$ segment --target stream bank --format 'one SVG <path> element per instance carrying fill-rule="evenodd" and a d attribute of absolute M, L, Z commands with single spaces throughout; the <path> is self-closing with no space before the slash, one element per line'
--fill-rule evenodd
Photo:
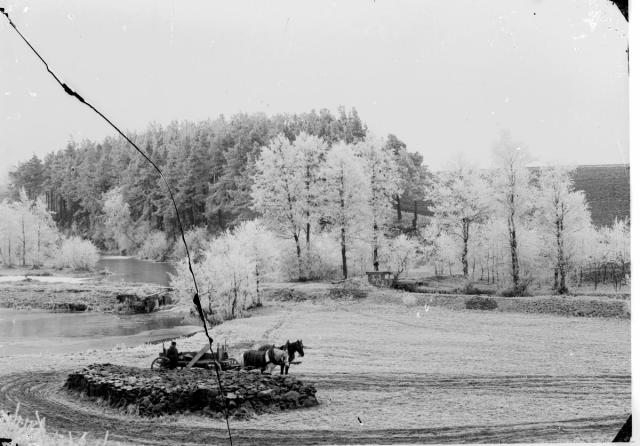
<path fill-rule="evenodd" d="M 107 313 L 128 314 L 150 313 L 169 306 L 175 302 L 170 288 L 145 284 L 74 283 L 47 283 L 35 281 L 21 281 L 19 282 L 6 282 L 0 283 L 0 307 L 21 310 L 39 310 L 59 312 L 82 312 L 86 311 Z"/>

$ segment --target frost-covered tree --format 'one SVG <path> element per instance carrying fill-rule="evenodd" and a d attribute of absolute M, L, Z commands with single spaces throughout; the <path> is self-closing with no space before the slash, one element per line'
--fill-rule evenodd
<path fill-rule="evenodd" d="M 206 227 L 195 227 L 185 232 L 185 238 L 192 261 L 199 262 L 204 259 L 204 252 L 207 247 L 208 241 L 208 233 Z M 171 257 L 175 259 L 181 259 L 186 257 L 186 251 L 183 243 L 179 242 L 174 244 Z"/>
<path fill-rule="evenodd" d="M 276 237 L 259 221 L 254 220 L 245 222 L 234 229 L 234 235 L 237 242 L 242 253 L 248 260 L 253 269 L 253 274 L 249 274 L 255 286 L 255 293 L 251 295 L 252 299 L 251 303 L 254 307 L 262 305 L 262 299 L 264 292 L 264 283 L 276 270 L 279 258 L 281 254 Z"/>
<path fill-rule="evenodd" d="M 299 177 L 298 182 L 302 181 L 302 187 L 300 188 L 302 209 L 304 221 L 303 229 L 305 234 L 305 238 L 307 253 L 309 253 L 310 247 L 312 227 L 313 223 L 318 220 L 319 202 L 321 191 L 321 186 L 319 180 L 320 171 L 323 160 L 328 150 L 328 145 L 320 138 L 303 132 L 298 135 L 293 143 L 293 147 L 295 151 L 297 166 L 295 174 Z"/>
<path fill-rule="evenodd" d="M 508 239 L 507 222 L 500 216 L 492 215 L 478 227 L 476 241 L 473 251 L 474 258 L 477 263 L 476 270 L 480 269 L 480 279 L 490 283 L 504 284 L 511 281 L 511 263 L 509 257 L 509 244 Z"/>
<path fill-rule="evenodd" d="M 22 266 L 26 266 L 27 250 L 31 251 L 31 246 L 29 246 L 34 240 L 30 237 L 32 228 L 34 221 L 31 211 L 31 207 L 32 203 L 29 199 L 25 190 L 21 189 L 19 194 L 20 200 L 14 203 L 14 208 L 17 213 L 18 227 L 17 239 L 20 256 L 20 261 Z"/>
<path fill-rule="evenodd" d="M 116 248 L 121 252 L 126 252 L 135 247 L 136 243 L 134 236 L 134 226 L 130 210 L 129 205 L 124 199 L 120 188 L 115 188 L 110 190 L 103 195 L 103 207 L 105 234 L 105 238 L 112 241 Z"/>
<path fill-rule="evenodd" d="M 560 294 L 568 293 L 567 276 L 576 245 L 576 235 L 591 224 L 591 219 L 583 191 L 575 191 L 570 169 L 559 167 L 543 168 L 539 176 L 540 196 L 536 202 L 540 218 L 540 228 L 543 238 L 553 249 L 554 289 Z"/>
<path fill-rule="evenodd" d="M 0 256 L 4 264 L 8 266 L 14 265 L 18 260 L 17 236 L 19 224 L 18 223 L 18 215 L 12 203 L 5 200 L 0 203 Z"/>
<path fill-rule="evenodd" d="M 438 221 L 434 219 L 425 226 L 420 229 L 419 238 L 422 252 L 424 253 L 427 262 L 432 264 L 434 268 L 434 275 L 439 276 L 444 275 L 445 269 L 449 274 L 453 274 L 453 265 L 457 263 L 459 259 L 460 248 L 458 241 L 452 235 L 445 231 Z"/>
<path fill-rule="evenodd" d="M 355 146 L 355 152 L 362 159 L 367 190 L 366 194 L 368 197 L 367 204 L 371 218 L 371 240 L 373 267 L 375 271 L 379 271 L 379 253 L 384 235 L 384 228 L 390 219 L 392 204 L 392 199 L 400 193 L 400 179 L 395 157 L 392 151 L 386 146 L 384 141 L 369 134 L 366 139 Z"/>
<path fill-rule="evenodd" d="M 492 185 L 497 212 L 507 223 L 508 242 L 511 265 L 511 278 L 514 291 L 520 292 L 522 288 L 518 244 L 518 231 L 525 217 L 529 213 L 534 202 L 534 189 L 531 184 L 529 171 L 526 166 L 531 160 L 529 153 L 526 149 L 512 140 L 506 131 L 494 148 L 494 171 L 492 175 Z"/>
<path fill-rule="evenodd" d="M 442 172 L 437 176 L 433 186 L 433 209 L 434 217 L 439 223 L 443 230 L 460 241 L 461 247 L 459 256 L 464 277 L 468 277 L 469 263 L 468 259 L 470 242 L 473 238 L 473 230 L 486 219 L 489 212 L 489 191 L 488 184 L 479 171 L 463 159 L 457 159 L 454 164 L 452 170 Z"/>
<path fill-rule="evenodd" d="M 616 219 L 610 227 L 601 228 L 600 233 L 600 240 L 601 240 L 599 257 L 603 260 L 603 271 L 604 279 L 606 282 L 609 273 L 616 289 L 622 281 L 626 281 L 627 277 L 630 272 L 628 268 L 631 259 L 630 226 L 628 219 L 622 220 Z"/>
<path fill-rule="evenodd" d="M 155 261 L 165 261 L 169 252 L 171 249 L 171 244 L 164 232 L 155 230 L 149 232 L 145 231 L 146 236 L 143 243 L 138 250 L 137 254 L 139 258 Z"/>
<path fill-rule="evenodd" d="M 55 251 L 57 241 L 61 238 L 51 214 L 48 210 L 43 196 L 39 196 L 33 202 L 31 208 L 31 213 L 33 216 L 34 245 L 33 254 L 33 266 L 42 266 L 45 260 L 51 257 Z"/>
<path fill-rule="evenodd" d="M 321 176 L 323 180 L 323 217 L 329 224 L 340 242 L 342 265 L 342 274 L 345 280 L 348 276 L 347 253 L 348 246 L 357 239 L 368 239 L 369 224 L 372 220 L 368 203 L 369 198 L 367 180 L 364 174 L 363 160 L 357 156 L 352 146 L 344 143 L 336 143 L 328 153 L 326 161 L 323 167 Z"/>
<path fill-rule="evenodd" d="M 23 266 L 30 265 L 36 267 L 42 266 L 44 262 L 52 257 L 56 247 L 56 243 L 60 236 L 55 226 L 51 215 L 47 210 L 43 197 L 38 197 L 32 200 L 28 198 L 26 191 L 22 189 L 19 194 L 19 201 L 11 202 L 5 201 L 0 204 L 0 256 L 6 265 L 19 264 Z"/>
<path fill-rule="evenodd" d="M 255 175 L 251 193 L 254 210 L 260 213 L 268 225 L 279 233 L 285 234 L 295 242 L 299 279 L 304 279 L 300 234 L 308 226 L 307 213 L 308 207 L 305 198 L 305 186 L 300 170 L 300 157 L 294 145 L 283 135 L 279 135 L 271 141 L 269 145 L 262 148 L 260 155 L 255 164 Z"/>

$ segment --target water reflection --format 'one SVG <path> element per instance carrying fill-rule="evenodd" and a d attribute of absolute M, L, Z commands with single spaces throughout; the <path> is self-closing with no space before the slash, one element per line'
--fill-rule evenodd
<path fill-rule="evenodd" d="M 23 353 L 84 351 L 91 348 L 111 348 L 117 345 L 130 346 L 152 341 L 189 334 L 202 328 L 197 326 L 183 325 L 182 317 L 171 313 L 158 313 L 122 316 L 96 313 L 54 313 L 0 309 L 0 357 Z"/>
<path fill-rule="evenodd" d="M 130 257 L 106 256 L 102 256 L 95 267 L 101 271 L 106 269 L 113 274 L 104 276 L 105 281 L 120 282 L 132 282 L 158 284 L 164 286 L 169 286 L 169 278 L 168 273 L 175 273 L 175 269 L 170 263 L 161 263 L 141 260 Z"/>
<path fill-rule="evenodd" d="M 190 334 L 202 328 L 198 326 L 183 325 L 182 316 L 164 312 L 135 315 L 114 315 L 98 313 L 53 313 L 37 311 L 19 311 L 0 308 L 0 358 L 23 353 L 29 354 L 44 352 L 66 353 L 96 349 L 112 348 L 118 345 L 133 346 L 148 342 Z M 169 272 L 176 272 L 171 264 L 146 261 L 128 257 L 103 256 L 96 265 L 98 270 L 108 269 L 112 274 L 103 276 L 105 281 L 147 283 L 165 286 L 169 285 Z M 63 279 L 80 282 L 85 279 L 52 277 L 43 276 L 36 278 L 52 281 Z"/>

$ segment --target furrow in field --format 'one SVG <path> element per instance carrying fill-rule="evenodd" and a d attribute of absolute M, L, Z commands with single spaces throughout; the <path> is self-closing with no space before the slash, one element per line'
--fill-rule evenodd
<path fill-rule="evenodd" d="M 591 441 L 595 438 L 605 439 L 613 435 L 625 421 L 627 415 L 623 412 L 601 416 L 577 417 L 549 421 L 492 423 L 488 424 L 456 422 L 446 426 L 436 427 L 424 426 L 406 429 L 371 426 L 355 426 L 349 429 L 312 429 L 313 422 L 303 428 L 283 429 L 277 424 L 271 429 L 250 427 L 250 423 L 231 423 L 238 444 L 276 444 L 280 445 L 342 443 L 354 444 L 395 442 L 408 443 L 483 443 L 561 441 L 565 439 Z M 81 401 L 61 388 L 67 375 L 66 371 L 41 373 L 25 373 L 3 376 L 3 383 L 0 389 L 0 407 L 12 411 L 19 402 L 22 415 L 31 416 L 36 411 L 47 419 L 47 426 L 56 431 L 89 432 L 96 438 L 101 438 L 108 429 L 111 439 L 139 444 L 185 444 L 220 443 L 226 439 L 226 431 L 220 427 L 220 421 L 191 417 L 156 419 L 128 417 L 108 408 L 102 408 L 89 401 Z M 329 394 L 338 390 L 348 398 L 348 392 L 355 388 L 375 391 L 383 397 L 391 391 L 399 389 L 455 390 L 459 394 L 481 390 L 494 392 L 500 388 L 513 389 L 524 386 L 520 391 L 530 391 L 532 381 L 535 389 L 549 387 L 552 392 L 564 391 L 567 395 L 577 387 L 589 387 L 593 393 L 600 386 L 609 386 L 607 391 L 627 395 L 631 377 L 625 375 L 605 376 L 459 376 L 449 377 L 405 374 L 393 375 L 309 375 L 303 378 L 317 383 L 321 400 L 324 392 Z M 421 399 L 423 394 L 416 394 L 415 399 Z M 395 397 L 388 396 L 391 405 Z M 309 411 L 305 416 L 312 418 Z M 195 420 L 196 427 L 189 420 Z"/>

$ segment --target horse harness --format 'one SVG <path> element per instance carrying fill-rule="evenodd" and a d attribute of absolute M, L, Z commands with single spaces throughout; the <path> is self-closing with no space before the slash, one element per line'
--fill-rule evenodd
<path fill-rule="evenodd" d="M 284 365 L 286 362 L 284 358 L 278 361 L 276 357 L 275 356 L 275 347 L 270 347 L 272 348 L 268 349 L 266 355 L 265 353 L 265 358 L 266 364 L 272 363 L 278 365 Z"/>

